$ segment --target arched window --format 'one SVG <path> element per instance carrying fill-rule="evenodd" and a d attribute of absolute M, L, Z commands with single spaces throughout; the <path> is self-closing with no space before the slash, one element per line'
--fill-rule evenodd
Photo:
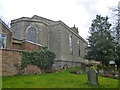
<path fill-rule="evenodd" d="M 35 28 L 31 27 L 30 27 L 27 32 L 27 39 L 30 41 L 37 43 L 37 30 Z"/>
<path fill-rule="evenodd" d="M 78 56 L 82 55 L 80 53 L 80 41 L 78 41 Z"/>
<path fill-rule="evenodd" d="M 69 47 L 70 51 L 70 55 L 71 54 L 73 53 L 72 44 L 72 37 L 73 36 L 69 35 L 69 45 L 70 49 Z"/>

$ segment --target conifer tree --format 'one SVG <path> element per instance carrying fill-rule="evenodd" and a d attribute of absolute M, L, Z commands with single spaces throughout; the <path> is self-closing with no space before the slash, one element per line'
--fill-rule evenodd
<path fill-rule="evenodd" d="M 87 51 L 88 51 L 86 56 L 84 57 L 90 60 L 96 60 L 101 61 L 103 65 L 108 65 L 109 61 L 111 60 L 115 60 L 116 55 L 115 50 L 115 44 L 114 37 L 112 35 L 112 31 L 110 29 L 111 25 L 108 21 L 108 17 L 106 16 L 107 17 L 103 17 L 100 15 L 96 15 L 96 19 L 93 20 L 89 31 L 90 35 L 88 38 L 88 44 Z"/>

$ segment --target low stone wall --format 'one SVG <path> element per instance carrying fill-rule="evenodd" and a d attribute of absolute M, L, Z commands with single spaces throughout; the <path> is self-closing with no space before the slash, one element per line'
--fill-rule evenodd
<path fill-rule="evenodd" d="M 22 53 L 18 50 L 4 49 L 0 49 L 0 50 L 2 57 L 2 61 L 1 59 L 2 63 L 2 67 L 0 65 L 0 68 L 2 68 L 2 72 L 2 76 L 9 76 L 18 75 L 19 71 L 18 72 L 17 67 L 21 65 L 22 57 Z M 32 65 L 28 65 L 25 69 L 26 70 L 22 70 L 25 71 L 22 73 L 26 75 L 33 74 L 40 74 L 41 72 L 40 68 L 39 68 L 36 66 Z"/>

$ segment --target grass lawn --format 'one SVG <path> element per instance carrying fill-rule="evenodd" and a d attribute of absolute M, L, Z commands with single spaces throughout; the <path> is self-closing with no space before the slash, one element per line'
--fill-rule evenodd
<path fill-rule="evenodd" d="M 87 80 L 87 75 L 85 73 L 80 75 L 74 74 L 72 74 L 67 71 L 66 71 L 62 73 L 55 73 L 45 74 L 35 75 L 31 75 L 15 76 L 11 76 L 3 77 L 2 80 L 3 81 L 2 84 L 3 88 L 118 88 L 118 80 L 110 78 L 102 77 L 99 76 L 98 78 L 100 85 L 98 86 L 93 86 L 86 84 Z"/>

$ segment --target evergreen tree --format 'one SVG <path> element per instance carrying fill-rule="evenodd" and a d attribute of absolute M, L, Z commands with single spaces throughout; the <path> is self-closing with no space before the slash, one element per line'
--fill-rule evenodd
<path fill-rule="evenodd" d="M 120 67 L 120 41 L 119 43 L 120 35 L 120 8 L 119 6 L 112 8 L 111 8 L 113 12 L 113 18 L 114 16 L 113 20 L 114 18 L 113 29 L 114 33 L 115 31 L 114 36 L 117 36 L 115 37 L 116 43 L 116 50 L 115 50 L 117 55 L 115 61 L 115 62 L 119 69 Z"/>
<path fill-rule="evenodd" d="M 116 53 L 117 55 L 115 61 L 115 62 L 119 69 L 120 67 L 120 47 L 117 43 L 116 49 Z"/>
<path fill-rule="evenodd" d="M 92 59 L 95 60 L 102 61 L 103 66 L 104 65 L 108 65 L 109 61 L 111 60 L 115 60 L 116 55 L 115 50 L 115 44 L 114 37 L 112 35 L 112 31 L 110 29 L 111 25 L 108 21 L 108 17 L 107 16 L 105 17 L 99 16 L 101 15 L 96 15 L 96 19 L 93 20 L 89 31 L 90 35 L 88 38 L 88 44 L 89 44 L 87 48 L 87 52 L 88 50 L 86 57 L 87 59 L 92 60 Z"/>

